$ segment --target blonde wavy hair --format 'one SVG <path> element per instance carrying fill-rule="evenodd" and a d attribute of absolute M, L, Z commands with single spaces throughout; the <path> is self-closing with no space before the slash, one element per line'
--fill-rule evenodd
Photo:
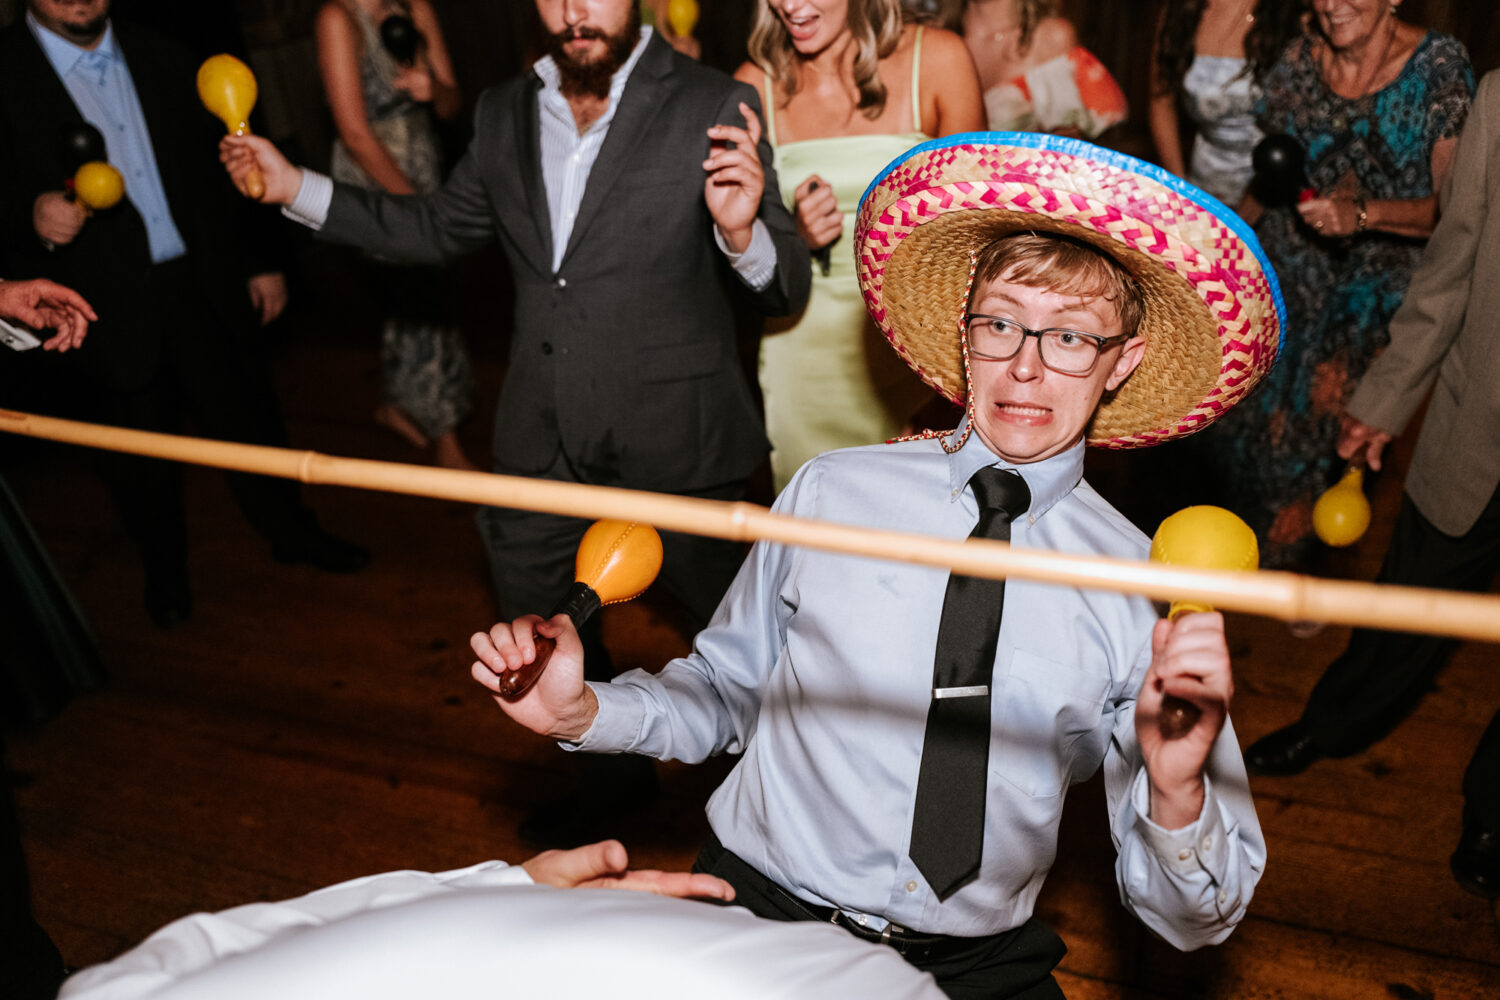
<path fill-rule="evenodd" d="M 856 45 L 853 73 L 859 96 L 857 106 L 865 117 L 874 120 L 883 112 L 887 95 L 878 73 L 878 62 L 894 52 L 901 38 L 904 25 L 902 0 L 848 0 L 847 24 Z M 784 103 L 789 101 L 798 89 L 795 61 L 796 53 L 789 34 L 781 19 L 771 8 L 769 0 L 758 0 L 748 44 L 749 57 L 774 84 Z"/>

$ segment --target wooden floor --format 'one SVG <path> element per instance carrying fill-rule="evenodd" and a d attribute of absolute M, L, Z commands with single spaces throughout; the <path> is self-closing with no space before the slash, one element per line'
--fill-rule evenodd
<path fill-rule="evenodd" d="M 165 633 L 145 619 L 135 558 L 80 450 L 30 452 L 7 474 L 99 633 L 112 679 L 41 726 L 8 737 L 39 916 L 74 966 L 104 961 L 179 915 L 296 894 L 351 877 L 397 868 L 440 870 L 495 857 L 518 862 L 529 854 L 514 835 L 518 818 L 566 785 L 570 760 L 553 746 L 510 725 L 468 676 L 467 635 L 491 623 L 491 602 L 470 508 L 451 503 L 330 488 L 307 490 L 326 524 L 374 549 L 371 568 L 347 579 L 275 564 L 235 510 L 220 475 L 199 469 L 188 473 L 192 571 L 198 611 L 187 625 Z M 1247 919 L 1224 946 L 1183 956 L 1158 943 L 1118 905 L 1100 784 L 1074 790 L 1059 860 L 1038 907 L 1071 948 L 1058 977 L 1070 998 L 1500 998 L 1500 933 L 1495 906 L 1460 891 L 1446 865 L 1460 829 L 1460 773 L 1500 697 L 1500 647 L 1468 645 L 1413 717 L 1386 741 L 1360 757 L 1322 763 L 1300 778 L 1254 781 L 1271 859 Z M 369 420 L 378 393 L 374 341 L 330 307 L 305 310 L 277 354 L 276 369 L 295 445 L 342 455 L 413 461 L 417 453 Z M 1333 627 L 1299 640 L 1280 622 L 1235 616 L 1231 622 L 1238 690 L 1233 715 L 1243 744 L 1289 721 L 1347 632 Z M 727 764 L 663 767 L 664 799 L 618 829 L 640 866 L 686 867 L 705 829 L 700 808 Z M 649 599 L 606 612 L 606 629 L 620 667 L 655 666 L 687 646 L 670 608 Z M 1380 485 L 1377 526 L 1358 551 L 1331 562 L 1347 576 L 1373 576 L 1400 486 L 1391 475 Z M 483 404 L 493 406 L 503 352 L 483 315 L 473 321 Z M 465 429 L 472 456 L 486 454 L 488 408 Z M 1109 490 L 1150 490 L 1106 466 L 1100 473 Z"/>

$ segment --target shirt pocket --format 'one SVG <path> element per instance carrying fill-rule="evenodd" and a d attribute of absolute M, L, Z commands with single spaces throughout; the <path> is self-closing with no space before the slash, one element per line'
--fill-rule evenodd
<path fill-rule="evenodd" d="M 1028 795 L 1044 798 L 1061 794 L 1070 782 L 1077 743 L 1099 729 L 1109 685 L 1107 676 L 1091 674 L 1024 650 L 1016 650 L 994 705 L 989 771 Z"/>

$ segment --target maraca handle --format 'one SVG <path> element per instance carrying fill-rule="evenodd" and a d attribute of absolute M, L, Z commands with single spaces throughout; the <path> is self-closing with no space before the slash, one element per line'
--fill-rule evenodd
<path fill-rule="evenodd" d="M 245 191 L 251 199 L 258 201 L 264 197 L 265 191 L 265 185 L 263 176 L 259 168 L 252 168 L 246 175 L 244 179 Z"/>
<path fill-rule="evenodd" d="M 1171 695 L 1164 695 L 1158 719 L 1159 730 L 1163 739 L 1172 740 L 1181 738 L 1191 731 L 1201 717 L 1202 712 L 1199 707 L 1183 698 Z M 1171 602 L 1168 618 L 1174 620 L 1184 613 L 1212 611 L 1211 606 L 1195 602 L 1183 600 Z"/>
<path fill-rule="evenodd" d="M 556 647 L 555 640 L 540 636 L 534 636 L 535 654 L 533 661 L 517 669 L 504 672 L 498 678 L 499 695 L 508 700 L 518 700 L 535 684 L 545 670 Z M 571 619 L 576 628 L 581 626 L 602 606 L 601 597 L 587 584 L 579 580 L 573 584 L 568 593 L 548 618 L 564 613 Z"/>

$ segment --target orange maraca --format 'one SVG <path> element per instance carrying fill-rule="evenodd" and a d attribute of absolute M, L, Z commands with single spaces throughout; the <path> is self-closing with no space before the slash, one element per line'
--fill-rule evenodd
<path fill-rule="evenodd" d="M 1152 541 L 1149 558 L 1163 564 L 1207 569 L 1252 570 L 1258 568 L 1258 544 L 1253 530 L 1240 518 L 1226 509 L 1214 506 L 1202 505 L 1185 508 L 1162 521 Z M 1193 728 L 1202 712 L 1198 707 L 1180 697 L 1168 696 L 1163 699 L 1160 720 L 1161 734 L 1168 739 L 1180 738 Z M 1213 610 L 1210 606 L 1199 601 L 1177 600 L 1171 603 L 1168 617 L 1174 619 L 1183 613 Z"/>
<path fill-rule="evenodd" d="M 1315 503 L 1312 514 L 1313 528 L 1318 537 L 1328 546 L 1341 547 L 1352 544 L 1362 537 L 1371 522 L 1371 508 L 1363 490 L 1363 471 L 1358 465 L 1351 465 L 1336 484 L 1325 492 Z"/>
<path fill-rule="evenodd" d="M 197 88 L 201 101 L 208 110 L 223 121 L 229 133 L 233 135 L 250 135 L 248 118 L 259 94 L 254 74 L 244 62 L 229 54 L 218 54 L 204 61 L 197 74 Z M 249 196 L 258 200 L 264 195 L 264 180 L 258 169 L 252 169 L 245 177 L 245 189 Z"/>
<path fill-rule="evenodd" d="M 589 527 L 581 540 L 576 559 L 576 582 L 550 615 L 567 614 L 578 628 L 602 606 L 627 601 L 641 594 L 654 580 L 662 565 L 663 553 L 661 538 L 652 527 L 635 522 L 602 519 Z M 545 669 L 555 648 L 554 640 L 537 635 L 535 639 L 536 655 L 531 663 L 501 674 L 498 682 L 501 696 L 512 700 L 521 697 L 537 680 Z"/>

